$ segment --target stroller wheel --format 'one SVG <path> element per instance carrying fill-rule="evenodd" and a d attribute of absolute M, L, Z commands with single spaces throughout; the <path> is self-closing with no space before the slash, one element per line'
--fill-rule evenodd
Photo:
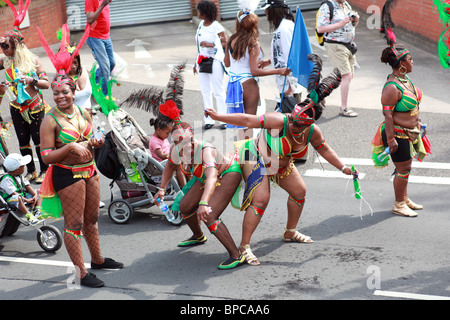
<path fill-rule="evenodd" d="M 132 218 L 133 214 L 133 209 L 129 203 L 123 200 L 115 200 L 109 205 L 108 210 L 109 217 L 110 217 L 112 221 L 118 224 L 124 224 L 128 222 Z"/>
<path fill-rule="evenodd" d="M 61 233 L 55 226 L 49 225 L 45 225 L 39 228 L 37 235 L 37 240 L 39 244 L 42 249 L 48 252 L 55 252 L 61 248 L 63 242 Z"/>

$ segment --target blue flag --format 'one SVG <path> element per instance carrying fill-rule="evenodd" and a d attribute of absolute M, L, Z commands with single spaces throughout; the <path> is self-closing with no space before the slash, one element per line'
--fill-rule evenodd
<path fill-rule="evenodd" d="M 298 84 L 299 84 L 306 88 L 308 85 L 308 80 L 311 72 L 313 68 L 313 63 L 308 60 L 308 55 L 313 53 L 309 39 L 308 33 L 305 24 L 302 14 L 299 8 L 297 6 L 297 11 L 295 23 L 289 56 L 287 64 L 287 68 L 291 69 L 294 77 L 298 79 Z"/>

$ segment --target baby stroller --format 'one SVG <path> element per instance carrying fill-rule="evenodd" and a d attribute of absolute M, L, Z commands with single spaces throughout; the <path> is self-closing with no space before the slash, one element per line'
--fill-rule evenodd
<path fill-rule="evenodd" d="M 108 208 L 108 212 L 109 216 L 115 223 L 122 224 L 129 222 L 134 213 L 135 209 L 142 208 L 148 208 L 154 205 L 154 195 L 157 191 L 161 181 L 161 177 L 164 167 L 161 163 L 152 157 L 148 147 L 148 138 L 145 132 L 133 118 L 128 113 L 121 109 L 109 111 L 108 117 L 108 121 L 112 130 L 106 135 L 106 139 L 110 138 L 114 145 L 115 152 L 121 167 L 120 174 L 117 179 L 113 179 L 110 186 L 115 182 L 119 188 L 122 199 L 113 200 L 113 196 L 111 192 L 111 202 Z M 165 202 L 171 202 L 181 190 L 176 179 L 172 177 L 165 194 L 164 199 Z M 180 212 L 173 212 L 175 219 L 169 222 L 174 225 L 181 225 L 183 219 Z M 97 161 L 98 169 L 103 173 L 99 162 Z"/>
<path fill-rule="evenodd" d="M 10 206 L 4 198 L 0 195 L 0 239 L 14 234 L 18 229 L 21 224 L 25 226 L 31 226 L 31 225 L 21 212 Z M 48 252 L 55 252 L 61 248 L 63 242 L 61 233 L 55 226 L 47 225 L 45 219 L 42 223 L 32 227 L 37 228 L 37 241 L 42 249 Z M 0 157 L 1 165 L 3 166 L 4 155 L 0 151 Z M 4 172 L 0 176 L 0 178 L 3 177 Z M 0 188 L 0 192 L 4 192 Z"/>

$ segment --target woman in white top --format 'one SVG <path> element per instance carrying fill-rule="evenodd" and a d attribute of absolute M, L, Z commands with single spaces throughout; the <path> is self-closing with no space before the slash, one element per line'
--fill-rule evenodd
<path fill-rule="evenodd" d="M 219 113 L 226 113 L 225 96 L 225 91 L 223 86 L 224 66 L 223 68 L 224 50 L 226 43 L 226 38 L 225 31 L 222 25 L 216 20 L 217 16 L 217 10 L 216 6 L 213 2 L 206 0 L 201 0 L 197 6 L 197 15 L 199 19 L 202 19 L 197 30 L 196 36 L 196 40 L 198 51 L 197 61 L 194 67 L 194 74 L 198 73 L 201 91 L 204 103 L 204 108 L 213 108 L 212 91 L 216 101 L 216 105 Z M 212 73 L 203 72 L 199 65 L 199 61 L 206 58 L 213 58 Z M 213 127 L 215 121 L 205 115 L 204 119 L 205 129 L 209 129 Z M 221 123 L 221 128 L 226 130 L 226 124 Z"/>
<path fill-rule="evenodd" d="M 261 67 L 272 64 L 274 68 L 280 68 L 287 67 L 287 63 L 288 59 L 295 25 L 294 22 L 294 17 L 288 5 L 282 0 L 271 0 L 265 7 L 265 12 L 271 31 L 273 31 L 273 35 L 271 45 L 271 59 L 268 59 L 261 62 Z M 286 78 L 280 75 L 275 75 L 276 84 L 281 97 L 284 87 L 284 95 L 294 95 L 294 93 L 299 93 L 299 87 L 297 83 L 297 79 L 291 75 Z"/>
<path fill-rule="evenodd" d="M 258 24 L 259 20 L 258 16 L 253 13 L 239 11 L 236 23 L 236 31 L 229 39 L 227 45 L 224 62 L 227 67 L 230 67 L 229 78 L 229 82 L 227 90 L 227 97 L 228 113 L 237 112 L 241 112 L 256 115 L 259 98 L 259 88 L 258 83 L 255 77 L 279 74 L 284 76 L 289 74 L 290 70 L 285 68 L 265 70 L 259 64 L 262 56 L 259 38 Z M 243 139 L 247 139 L 252 137 L 252 129 L 248 129 L 243 132 L 244 136 L 238 138 Z M 239 108 L 239 104 L 244 107 Z"/>

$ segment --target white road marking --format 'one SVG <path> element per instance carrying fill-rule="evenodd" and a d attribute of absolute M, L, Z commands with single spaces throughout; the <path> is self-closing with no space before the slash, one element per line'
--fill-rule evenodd
<path fill-rule="evenodd" d="M 336 171 L 317 169 L 308 169 L 304 174 L 304 176 L 313 177 L 334 178 L 352 179 L 353 176 L 343 174 L 343 173 L 337 170 Z M 359 173 L 359 178 L 360 180 L 364 178 L 366 174 L 362 173 Z"/>
<path fill-rule="evenodd" d="M 425 162 L 413 161 L 412 163 L 412 167 L 415 168 L 431 169 L 446 170 L 450 170 L 450 163 L 434 162 Z M 373 165 L 373 163 L 372 159 L 356 158 L 341 158 L 342 161 L 348 165 L 374 166 Z M 320 158 L 315 160 L 315 163 L 325 163 L 327 162 L 324 158 L 320 157 L 318 157 Z"/>
<path fill-rule="evenodd" d="M 20 263 L 31 264 L 44 265 L 51 266 L 68 267 L 72 267 L 75 265 L 71 262 L 62 261 L 48 260 L 38 259 L 24 258 L 10 257 L 4 256 L 0 256 L 0 262 L 5 262 Z M 90 263 L 85 263 L 85 267 L 87 268 L 91 268 L 91 267 Z"/>

